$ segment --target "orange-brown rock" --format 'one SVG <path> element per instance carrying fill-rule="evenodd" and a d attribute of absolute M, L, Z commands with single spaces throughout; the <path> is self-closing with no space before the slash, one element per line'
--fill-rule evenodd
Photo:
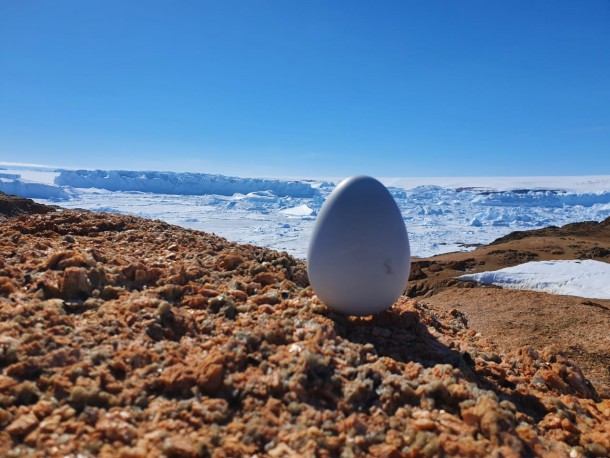
<path fill-rule="evenodd" d="M 285 254 L 248 245 L 241 246 L 212 235 L 128 216 L 72 211 L 63 211 L 7 218 L 0 228 L 0 315 L 0 456 L 97 456 L 110 457 L 365 456 L 393 457 L 448 456 L 604 456 L 609 450 L 610 401 L 560 349 L 521 347 L 502 349 L 490 337 L 473 328 L 459 305 L 447 310 L 403 297 L 387 312 L 371 317 L 347 317 L 333 313 L 320 303 L 306 283 L 305 264 Z"/>

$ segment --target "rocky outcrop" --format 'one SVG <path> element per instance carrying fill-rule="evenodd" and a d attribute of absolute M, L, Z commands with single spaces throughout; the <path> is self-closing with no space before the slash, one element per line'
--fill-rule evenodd
<path fill-rule="evenodd" d="M 56 210 L 55 208 L 37 203 L 31 199 L 22 198 L 6 194 L 0 192 L 0 220 L 2 220 L 11 217 L 22 215 L 40 213 L 48 213 Z"/>
<path fill-rule="evenodd" d="M 0 228 L 0 456 L 166 456 L 170 457 L 291 456 L 602 456 L 610 450 L 610 402 L 591 385 L 579 367 L 555 350 L 523 347 L 504 352 L 468 324 L 466 316 L 457 309 L 444 311 L 404 297 L 387 312 L 371 317 L 355 318 L 334 314 L 318 301 L 307 282 L 305 264 L 283 253 L 229 242 L 213 235 L 128 216 L 68 211 L 9 218 Z M 470 269 L 471 261 L 452 264 L 455 269 Z"/>

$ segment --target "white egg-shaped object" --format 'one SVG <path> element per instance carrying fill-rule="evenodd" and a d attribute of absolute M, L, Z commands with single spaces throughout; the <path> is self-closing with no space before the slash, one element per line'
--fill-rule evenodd
<path fill-rule="evenodd" d="M 366 176 L 356 176 L 343 181 L 333 191 L 322 206 L 313 228 L 308 249 L 308 275 L 311 286 L 320 300 L 333 310 L 350 315 L 369 315 L 388 309 L 400 296 L 406 287 L 410 270 L 410 249 L 407 231 L 401 213 L 387 188 L 374 178 Z"/>

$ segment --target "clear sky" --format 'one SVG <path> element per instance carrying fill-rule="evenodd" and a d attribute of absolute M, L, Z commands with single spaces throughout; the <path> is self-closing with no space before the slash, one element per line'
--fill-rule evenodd
<path fill-rule="evenodd" d="M 198 171 L 240 175 L 295 176 L 342 176 L 363 173 L 379 176 L 496 176 L 610 174 L 610 0 L 443 1 L 269 0 L 254 1 L 2 0 L 0 4 L 0 161 L 28 162 L 70 167 Z"/>

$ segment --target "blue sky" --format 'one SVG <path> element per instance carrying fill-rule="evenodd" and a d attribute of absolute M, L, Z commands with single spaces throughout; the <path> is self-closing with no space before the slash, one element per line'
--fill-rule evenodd
<path fill-rule="evenodd" d="M 571 1 L 364 1 L 346 0 L 209 1 L 42 0 L 0 2 L 0 161 L 29 162 L 71 167 L 199 171 L 240 175 L 295 176 L 342 176 L 363 173 L 379 176 L 496 176 L 610 174 L 610 2 L 606 0 Z"/>

